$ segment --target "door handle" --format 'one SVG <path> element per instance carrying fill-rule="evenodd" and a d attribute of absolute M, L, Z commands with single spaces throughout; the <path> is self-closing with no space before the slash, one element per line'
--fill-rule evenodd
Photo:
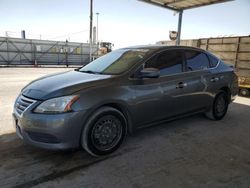
<path fill-rule="evenodd" d="M 219 81 L 219 78 L 218 77 L 214 77 L 210 79 L 211 82 L 215 82 Z"/>
<path fill-rule="evenodd" d="M 179 82 L 176 86 L 177 90 L 179 88 L 183 88 L 187 86 L 187 83 L 181 82 Z"/>

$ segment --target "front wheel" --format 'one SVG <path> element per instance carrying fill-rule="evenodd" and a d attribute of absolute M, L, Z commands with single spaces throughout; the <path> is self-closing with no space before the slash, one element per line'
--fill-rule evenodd
<path fill-rule="evenodd" d="M 210 119 L 215 120 L 220 120 L 226 115 L 228 108 L 229 102 L 227 93 L 223 91 L 220 91 L 216 96 L 213 102 L 213 104 L 210 110 L 204 114 Z"/>
<path fill-rule="evenodd" d="M 90 154 L 94 156 L 98 156 L 105 155 L 109 154 L 115 151 L 122 143 L 126 134 L 126 120 L 123 114 L 119 111 L 111 107 L 103 107 L 98 110 L 90 117 L 88 121 L 84 127 L 82 134 L 81 143 L 82 147 Z"/>

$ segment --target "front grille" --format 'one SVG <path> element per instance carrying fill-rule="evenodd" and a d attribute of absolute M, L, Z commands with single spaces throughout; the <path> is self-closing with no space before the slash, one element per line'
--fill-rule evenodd
<path fill-rule="evenodd" d="M 15 104 L 15 108 L 16 112 L 20 115 L 29 107 L 35 102 L 36 102 L 35 100 L 28 98 L 22 95 L 20 95 L 17 99 Z"/>

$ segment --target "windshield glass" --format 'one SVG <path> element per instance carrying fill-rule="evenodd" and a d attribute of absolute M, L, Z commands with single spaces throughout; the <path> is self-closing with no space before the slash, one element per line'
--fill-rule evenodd
<path fill-rule="evenodd" d="M 149 50 L 150 49 L 120 49 L 109 53 L 93 61 L 85 66 L 78 71 L 83 72 L 92 73 L 107 74 L 120 74 L 128 70 L 139 61 L 142 60 Z"/>

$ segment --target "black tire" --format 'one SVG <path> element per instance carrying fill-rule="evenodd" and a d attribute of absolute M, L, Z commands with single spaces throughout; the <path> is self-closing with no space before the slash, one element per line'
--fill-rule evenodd
<path fill-rule="evenodd" d="M 213 120 L 220 120 L 226 115 L 228 108 L 229 102 L 227 93 L 224 91 L 220 91 L 215 97 L 213 104 L 209 111 L 205 113 L 206 117 Z"/>
<path fill-rule="evenodd" d="M 118 110 L 114 108 L 110 107 L 102 107 L 95 112 L 88 120 L 84 127 L 81 137 L 81 145 L 87 152 L 93 156 L 98 156 L 107 155 L 113 152 L 119 148 L 123 141 L 125 137 L 127 128 L 127 123 L 125 116 Z"/>
<path fill-rule="evenodd" d="M 239 93 L 241 96 L 248 97 L 250 94 L 250 93 L 249 89 L 245 88 L 241 88 L 243 89 L 240 89 Z"/>

